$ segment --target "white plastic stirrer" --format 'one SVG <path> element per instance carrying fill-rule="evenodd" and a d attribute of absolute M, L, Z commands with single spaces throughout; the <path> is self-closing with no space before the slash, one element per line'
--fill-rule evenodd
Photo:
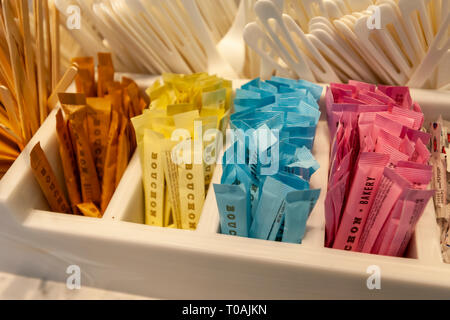
<path fill-rule="evenodd" d="M 242 36 L 244 28 L 247 22 L 246 19 L 247 2 L 251 2 L 251 0 L 241 0 L 238 10 L 236 18 L 227 34 L 225 36 L 217 45 L 217 49 L 222 56 L 228 61 L 233 68 L 238 74 L 242 74 L 243 69 L 246 58 L 246 52 L 245 43 Z"/>
<path fill-rule="evenodd" d="M 442 24 L 439 32 L 433 42 L 426 56 L 420 65 L 416 70 L 410 79 L 407 85 L 412 87 L 419 88 L 427 81 L 435 69 L 437 65 L 441 62 L 445 55 L 450 52 L 450 37 L 448 36 L 450 27 L 450 16 L 449 14 Z"/>
<path fill-rule="evenodd" d="M 254 9 L 266 31 L 270 36 L 271 40 L 277 45 L 280 55 L 289 67 L 294 70 L 298 77 L 313 82 L 316 80 L 308 64 L 304 55 L 294 42 L 284 22 L 281 14 L 277 7 L 269 0 L 261 0 L 256 3 Z M 270 21 L 275 21 L 277 24 L 277 29 L 274 28 Z M 285 42 L 286 46 L 281 41 Z M 276 29 L 280 31 L 277 33 Z"/>
<path fill-rule="evenodd" d="M 317 81 L 322 82 L 339 82 L 340 80 L 336 74 L 333 69 L 313 44 L 311 39 L 317 40 L 314 34 L 304 34 L 303 32 L 292 18 L 288 15 L 283 15 L 283 20 L 288 30 L 300 40 L 303 48 L 308 53 L 304 56 Z"/>
<path fill-rule="evenodd" d="M 427 50 L 434 38 L 432 22 L 432 18 L 427 6 L 429 6 L 432 0 L 399 0 L 398 3 L 407 34 L 420 59 L 423 59 L 427 51 Z"/>
<path fill-rule="evenodd" d="M 279 76 L 293 77 L 295 75 L 285 66 L 281 65 L 279 61 L 279 51 L 277 47 L 273 42 L 260 28 L 256 22 L 251 22 L 245 27 L 243 35 L 244 39 L 249 47 L 257 53 L 261 58 L 261 67 L 260 76 L 262 79 L 266 79 L 270 78 L 275 70 Z"/>
<path fill-rule="evenodd" d="M 189 73 L 190 69 L 180 55 L 164 30 L 157 24 L 151 22 L 152 20 L 147 13 L 144 8 L 138 0 L 115 0 L 112 8 L 116 8 L 117 12 L 123 12 L 122 17 L 127 17 L 128 22 L 135 32 L 137 37 L 143 40 L 143 43 L 149 52 L 158 57 L 164 62 L 164 71 L 168 71 L 173 70 L 178 73 Z"/>
<path fill-rule="evenodd" d="M 200 13 L 196 3 L 191 0 L 181 0 L 184 6 L 185 10 L 189 13 L 192 23 L 196 29 L 196 35 L 199 39 L 205 49 L 208 60 L 208 72 L 213 74 L 217 74 L 225 78 L 234 79 L 238 78 L 237 74 L 224 58 L 219 53 L 216 48 L 212 37 L 208 31 L 204 21 Z"/>
<path fill-rule="evenodd" d="M 358 19 L 355 24 L 354 29 L 360 43 L 369 51 L 382 67 L 394 80 L 396 85 L 403 85 L 407 82 L 413 71 L 413 69 L 420 61 L 413 49 L 396 10 L 390 4 L 384 3 L 378 6 L 380 14 L 381 29 L 368 29 L 368 20 L 372 17 L 366 16 Z M 391 30 L 395 31 L 395 35 L 391 33 Z"/>

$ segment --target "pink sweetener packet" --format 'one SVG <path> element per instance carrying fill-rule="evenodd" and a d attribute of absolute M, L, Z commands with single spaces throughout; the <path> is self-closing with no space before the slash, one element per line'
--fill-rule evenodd
<path fill-rule="evenodd" d="M 423 132 L 419 130 L 415 130 L 410 128 L 404 127 L 402 132 L 401 137 L 405 137 L 406 136 L 413 142 L 417 143 L 417 139 L 418 141 L 420 139 L 424 145 L 428 145 L 430 141 L 431 137 L 431 134 L 424 132 Z"/>
<path fill-rule="evenodd" d="M 344 175 L 349 172 L 352 164 L 351 159 L 352 161 L 352 151 L 350 151 L 341 161 L 339 165 L 334 167 L 335 169 L 332 170 L 329 178 L 329 182 L 328 187 L 330 188 L 332 187 L 341 180 Z"/>
<path fill-rule="evenodd" d="M 421 108 L 419 104 L 415 102 L 413 102 L 413 105 L 412 110 L 415 110 L 413 111 L 423 113 Z"/>
<path fill-rule="evenodd" d="M 434 194 L 434 190 L 421 190 L 409 189 L 403 200 L 403 205 L 397 228 L 393 238 L 388 249 L 384 251 L 386 255 L 402 257 L 408 245 L 417 223 L 422 215 L 428 202 Z"/>
<path fill-rule="evenodd" d="M 415 120 L 411 118 L 404 116 L 393 114 L 389 112 L 381 112 L 379 114 L 406 127 L 414 129 L 414 124 Z"/>
<path fill-rule="evenodd" d="M 374 199 L 383 174 L 384 168 L 387 164 L 389 160 L 389 156 L 384 154 L 374 153 L 361 153 L 357 162 L 355 173 L 351 184 L 348 198 L 339 228 L 336 237 L 333 248 L 351 251 L 356 251 L 358 246 L 359 239 L 361 235 L 367 217 Z"/>
<path fill-rule="evenodd" d="M 391 146 L 399 150 L 403 140 L 399 137 L 391 134 L 385 130 L 384 129 L 380 129 L 382 130 L 379 130 L 379 134 L 377 140 L 382 140 L 382 143 L 386 143 Z"/>
<path fill-rule="evenodd" d="M 333 243 L 338 230 L 338 228 L 341 222 L 343 211 L 344 206 L 344 202 L 348 194 L 350 176 L 350 172 L 347 172 L 342 178 L 335 186 L 335 192 L 331 193 L 335 214 L 334 226 Z"/>
<path fill-rule="evenodd" d="M 352 97 L 356 95 L 358 89 L 354 86 L 348 84 L 334 83 L 330 83 L 330 87 L 334 97 L 339 98 L 342 96 L 347 96 Z"/>
<path fill-rule="evenodd" d="M 400 161 L 406 161 L 410 158 L 409 157 L 408 155 L 404 154 L 394 147 L 390 145 L 385 141 L 383 141 L 383 138 L 379 137 L 375 150 L 375 152 L 388 155 L 389 157 L 389 163 L 395 165 Z"/>
<path fill-rule="evenodd" d="M 397 167 L 411 168 L 425 170 L 432 170 L 432 166 L 431 165 L 423 164 L 419 164 L 414 162 L 408 161 L 400 161 L 397 165 Z"/>
<path fill-rule="evenodd" d="M 358 112 L 359 114 L 364 113 L 373 113 L 384 112 L 389 110 L 389 106 L 385 104 L 367 104 L 363 105 L 358 105 Z"/>
<path fill-rule="evenodd" d="M 358 247 L 358 251 L 366 253 L 371 253 L 374 245 L 383 227 L 389 216 L 389 214 L 398 200 L 403 191 L 404 190 L 411 187 L 411 183 L 398 174 L 393 169 L 385 167 L 382 179 L 373 203 L 368 215 L 367 220 L 362 233 Z"/>
<path fill-rule="evenodd" d="M 408 109 L 410 109 L 413 103 L 410 93 L 409 87 L 401 86 L 392 86 L 378 85 L 378 89 L 385 94 L 393 99 L 396 103 L 397 104 L 403 108 Z"/>
<path fill-rule="evenodd" d="M 341 179 L 341 180 L 328 190 L 327 195 L 325 201 L 325 224 L 326 234 L 325 243 L 326 247 L 332 247 L 342 211 L 343 204 L 347 190 L 348 181 L 349 173 L 347 172 Z"/>
<path fill-rule="evenodd" d="M 353 133 L 352 134 L 353 129 L 350 127 L 346 127 L 340 122 L 337 135 L 332 147 L 330 154 L 330 161 L 331 165 L 330 166 L 329 175 L 332 175 L 341 162 L 341 161 L 345 156 L 352 148 L 350 137 Z"/>
<path fill-rule="evenodd" d="M 328 108 L 327 104 L 327 120 L 330 133 L 330 137 L 333 138 L 336 133 L 337 128 L 340 122 L 344 122 L 344 124 L 350 124 L 352 127 L 354 122 L 356 126 L 356 123 L 358 112 L 358 105 L 354 104 L 332 103 Z M 351 116 L 344 116 L 347 112 Z M 347 120 L 351 120 L 350 122 Z"/>
<path fill-rule="evenodd" d="M 331 247 L 334 240 L 334 235 L 335 237 L 334 231 L 335 227 L 334 224 L 336 212 L 335 211 L 332 200 L 332 192 L 337 192 L 332 188 L 327 191 L 327 194 L 324 202 L 325 222 L 325 246 L 327 247 Z"/>
<path fill-rule="evenodd" d="M 410 160 L 417 163 L 426 164 L 429 162 L 431 154 L 426 146 L 422 141 L 423 140 L 419 139 L 415 142 L 415 150 L 413 154 L 410 158 Z"/>
<path fill-rule="evenodd" d="M 348 84 L 353 86 L 355 87 L 359 90 L 365 90 L 369 91 L 374 92 L 377 87 L 376 85 L 363 82 L 354 80 L 350 80 L 349 79 Z"/>
<path fill-rule="evenodd" d="M 387 105 L 391 108 L 394 106 L 396 106 L 396 102 L 391 98 L 383 93 L 377 89 L 376 90 L 375 92 L 374 92 L 366 90 L 361 90 L 360 93 L 371 97 L 376 100 L 380 102 L 376 103 L 379 104 Z"/>
<path fill-rule="evenodd" d="M 359 91 L 357 96 L 356 99 L 357 99 L 364 102 L 365 104 L 369 104 L 378 105 L 383 104 L 381 101 L 375 98 L 370 95 L 366 94 L 361 91 Z M 367 90 L 366 92 L 368 92 Z"/>
<path fill-rule="evenodd" d="M 333 104 L 334 102 L 334 98 L 330 87 L 328 86 L 327 85 L 325 96 L 326 111 L 327 117 L 327 121 L 330 132 L 330 138 L 333 139 L 336 132 L 336 131 L 340 116 L 336 119 L 337 116 L 333 114 L 332 109 Z"/>
<path fill-rule="evenodd" d="M 378 113 L 377 113 L 375 117 L 372 135 L 372 137 L 378 137 L 380 129 L 381 130 L 382 129 L 386 131 L 395 136 L 402 137 L 403 132 L 405 131 L 404 126 Z"/>
<path fill-rule="evenodd" d="M 402 166 L 397 164 L 397 167 L 395 168 L 395 172 L 407 180 L 413 185 L 412 188 L 419 189 L 427 189 L 431 181 L 433 174 L 432 169 L 427 165 L 423 165 L 423 168 L 417 167 L 408 167 Z M 404 164 L 409 162 L 401 162 Z"/>
<path fill-rule="evenodd" d="M 343 102 L 341 103 L 358 104 L 362 104 L 360 105 L 369 104 L 364 101 L 359 99 L 346 96 L 343 96 L 341 100 Z"/>
<path fill-rule="evenodd" d="M 400 151 L 403 153 L 408 155 L 410 160 L 413 155 L 415 151 L 415 143 L 411 142 L 408 138 L 409 137 L 404 137 L 399 147 L 399 151 Z"/>
<path fill-rule="evenodd" d="M 376 144 L 370 135 L 364 137 L 362 143 L 361 141 L 360 151 L 363 152 L 375 152 Z"/>
<path fill-rule="evenodd" d="M 424 122 L 424 114 L 421 112 L 417 112 L 413 110 L 410 110 L 397 107 L 393 107 L 391 111 L 393 115 L 397 115 L 403 117 L 409 118 L 414 120 L 413 126 L 412 129 L 419 130 L 422 126 Z"/>
<path fill-rule="evenodd" d="M 401 215 L 396 212 L 401 212 L 402 206 L 402 201 L 399 200 L 395 205 L 383 227 L 383 228 L 378 237 L 372 249 L 372 254 L 386 255 L 389 248 L 389 246 L 392 241 L 394 237 L 399 224 L 399 219 L 393 219 L 392 216 L 397 216 Z"/>
<path fill-rule="evenodd" d="M 376 142 L 377 137 L 372 135 L 373 128 L 375 121 L 376 117 L 379 112 L 383 112 L 387 110 L 388 106 L 384 105 L 371 106 L 367 105 L 361 105 L 358 109 L 360 112 L 358 121 L 358 125 L 360 141 L 360 145 L 363 147 L 367 136 L 371 136 L 371 141 Z"/>

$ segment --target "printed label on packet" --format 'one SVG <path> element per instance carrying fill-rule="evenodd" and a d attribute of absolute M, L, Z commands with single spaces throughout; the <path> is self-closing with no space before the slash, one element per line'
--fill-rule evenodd
<path fill-rule="evenodd" d="M 163 216 L 164 218 L 164 171 L 161 147 L 164 137 L 156 132 L 146 129 L 144 135 L 144 166 L 143 171 L 144 179 L 143 179 L 145 199 L 145 216 L 146 224 L 157 226 L 164 226 Z"/>
<path fill-rule="evenodd" d="M 436 191 L 434 195 L 434 202 L 436 209 L 436 214 L 437 218 L 447 218 L 446 206 L 447 200 L 447 189 L 446 180 L 447 176 L 446 167 L 445 167 L 440 153 L 434 153 L 430 160 L 433 169 L 433 189 Z"/>
<path fill-rule="evenodd" d="M 60 144 L 60 152 L 61 160 L 63 168 L 69 199 L 72 206 L 73 212 L 76 212 L 76 205 L 81 202 L 80 188 L 78 178 L 78 170 L 77 163 L 73 149 L 69 131 L 68 132 L 67 122 L 63 118 L 62 112 L 60 108 L 56 115 L 56 126 L 58 137 Z"/>
<path fill-rule="evenodd" d="M 100 182 L 103 180 L 103 168 L 105 159 L 108 136 L 108 128 L 110 127 L 111 107 L 111 102 L 109 99 L 101 98 L 87 98 L 87 103 L 88 107 L 87 112 L 87 116 L 88 134 L 93 154 L 96 167 Z"/>
<path fill-rule="evenodd" d="M 95 166 L 94 160 L 85 129 L 86 117 L 86 99 L 84 94 L 59 93 L 58 96 L 65 112 L 68 116 L 72 134 L 74 141 L 78 164 L 79 169 L 82 195 L 83 202 L 89 202 L 100 203 L 101 192 L 100 191 L 100 186 Z"/>
<path fill-rule="evenodd" d="M 37 143 L 32 150 L 30 154 L 30 160 L 33 173 L 41 188 L 49 204 L 52 211 L 64 213 L 71 213 L 71 210 L 63 191 L 41 147 L 39 142 Z"/>
<path fill-rule="evenodd" d="M 375 197 L 383 172 L 384 168 L 387 164 L 389 160 L 389 155 L 373 153 L 362 153 L 359 158 L 355 176 L 352 183 L 347 204 L 342 217 L 342 221 L 338 230 L 333 248 L 351 251 L 356 251 L 358 246 L 359 240 L 363 230 L 366 219 Z"/>
<path fill-rule="evenodd" d="M 178 166 L 178 170 L 180 201 L 182 217 L 182 229 L 195 230 L 201 214 L 205 197 L 204 177 L 203 166 L 202 164 L 182 164 Z"/>

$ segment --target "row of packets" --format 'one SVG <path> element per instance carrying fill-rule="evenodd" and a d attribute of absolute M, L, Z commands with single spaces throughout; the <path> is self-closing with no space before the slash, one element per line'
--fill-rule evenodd
<path fill-rule="evenodd" d="M 441 236 L 440 241 L 443 258 L 446 263 L 450 263 L 450 177 L 450 163 L 448 156 L 450 153 L 450 133 L 449 135 L 450 122 L 443 119 L 440 115 L 437 121 L 430 123 L 429 130 L 432 136 L 430 144 L 431 155 L 430 162 L 433 168 L 433 174 L 432 187 L 436 192 L 434 196 L 434 202 L 436 214 L 436 220 L 441 232 Z"/>
<path fill-rule="evenodd" d="M 393 256 L 403 256 L 417 223 L 434 191 L 428 190 L 432 175 L 432 168 L 428 164 L 430 153 L 427 148 L 431 136 L 421 130 L 424 120 L 424 116 L 419 105 L 413 102 L 408 87 L 377 86 L 350 80 L 348 84 L 332 84 L 327 88 L 326 99 L 328 123 L 332 139 L 332 143 L 328 189 L 325 205 L 326 231 L 326 246 L 346 250 Z"/>
<path fill-rule="evenodd" d="M 322 87 L 308 82 L 272 77 L 270 81 L 262 81 L 258 78 L 247 83 L 237 90 L 234 103 L 235 113 L 231 115 L 231 141 L 227 141 L 229 145 L 222 158 L 223 172 L 220 184 L 213 185 L 220 217 L 221 232 L 225 234 L 266 240 L 301 243 L 305 233 L 306 223 L 320 195 L 320 190 L 311 190 L 309 181 L 312 175 L 320 167 L 311 152 L 314 142 L 316 128 L 321 114 L 317 103 L 322 93 Z"/>
<path fill-rule="evenodd" d="M 127 167 L 132 154 L 136 148 L 136 139 L 130 118 L 140 114 L 147 105 L 136 83 L 131 79 L 123 77 L 121 82 L 114 81 L 114 69 L 110 53 L 99 53 L 98 84 L 95 80 L 93 57 L 73 58 L 80 71 L 76 78 L 76 87 L 77 93 L 58 93 L 59 98 L 62 108 L 56 113 L 56 129 L 59 142 L 59 151 L 64 175 L 65 187 L 60 184 L 52 168 L 39 143 L 34 147 L 30 155 L 33 172 L 49 204 L 51 210 L 55 212 L 79 214 L 98 218 L 102 217 Z M 90 83 L 88 91 L 86 83 Z"/>
<path fill-rule="evenodd" d="M 145 223 L 153 226 L 195 230 L 201 214 L 207 189 L 211 181 L 217 158 L 217 149 L 221 148 L 218 136 L 222 136 L 228 123 L 232 97 L 232 82 L 204 73 L 188 75 L 162 74 L 163 83 L 157 81 L 146 91 L 151 100 L 149 109 L 139 116 L 132 119 L 136 134 L 139 153 L 143 170 L 143 182 L 145 201 Z"/>

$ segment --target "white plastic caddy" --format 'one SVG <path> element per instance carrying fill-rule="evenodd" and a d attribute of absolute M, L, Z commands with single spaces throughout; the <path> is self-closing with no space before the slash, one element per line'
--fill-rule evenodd
<path fill-rule="evenodd" d="M 319 123 L 313 152 L 322 167 L 312 178 L 312 188 L 322 188 L 321 197 L 308 222 L 306 235 L 302 244 L 291 244 L 236 237 L 219 234 L 219 221 L 214 192 L 208 193 L 197 231 L 190 231 L 153 227 L 142 224 L 144 207 L 140 162 L 137 152 L 133 157 L 102 219 L 98 219 L 50 212 L 41 191 L 32 174 L 29 163 L 29 154 L 35 143 L 40 142 L 59 179 L 63 179 L 55 127 L 55 113 L 53 111 L 0 183 L 0 270 L 17 274 L 65 282 L 69 275 L 65 272 L 70 265 L 80 266 L 82 276 L 81 285 L 125 292 L 157 298 L 190 299 L 300 299 L 308 298 L 367 299 L 433 298 L 450 299 L 450 266 L 442 262 L 439 245 L 439 232 L 435 222 L 433 205 L 431 201 L 419 223 L 405 258 L 387 257 L 323 248 L 324 228 L 324 202 L 329 162 L 328 158 L 330 142 L 325 118 Z M 440 113 L 450 119 L 450 94 L 439 92 L 415 90 L 412 96 L 422 107 L 428 121 L 436 118 Z M 366 283 L 371 274 L 366 272 L 370 266 L 377 266 L 381 272 L 381 289 L 370 290 Z M 137 80 L 141 87 L 147 87 L 155 78 L 142 78 Z M 213 182 L 220 182 L 221 167 L 217 166 Z M 244 81 L 234 81 L 234 87 L 239 87 Z"/>

